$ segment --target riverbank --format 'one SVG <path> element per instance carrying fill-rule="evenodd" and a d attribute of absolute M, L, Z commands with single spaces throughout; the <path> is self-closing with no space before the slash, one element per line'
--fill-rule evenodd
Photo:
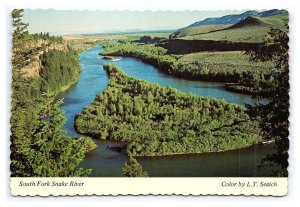
<path fill-rule="evenodd" d="M 59 94 L 64 92 L 74 85 L 75 84 L 76 84 L 79 78 L 79 73 L 77 77 L 74 81 L 73 81 L 66 85 L 61 87 L 60 90 L 55 93 L 54 96 L 58 96 Z"/>

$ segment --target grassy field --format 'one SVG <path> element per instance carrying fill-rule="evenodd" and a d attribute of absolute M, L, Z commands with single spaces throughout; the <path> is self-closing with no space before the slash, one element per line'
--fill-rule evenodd
<path fill-rule="evenodd" d="M 99 37 L 93 36 L 74 35 L 73 35 L 63 35 L 62 37 L 67 43 L 69 45 L 73 48 L 80 51 L 83 51 L 96 45 L 100 43 L 103 39 Z"/>
<path fill-rule="evenodd" d="M 240 71 L 246 71 L 270 69 L 274 66 L 273 63 L 269 62 L 250 62 L 248 56 L 244 55 L 242 51 L 228 51 L 224 52 L 202 52 L 187 54 L 185 55 L 177 56 L 180 61 L 185 61 L 183 62 L 198 64 L 202 66 L 202 67 L 206 67 L 209 70 L 217 71 L 222 70 L 227 71 L 231 71 L 235 70 Z"/>
<path fill-rule="evenodd" d="M 179 30 L 174 33 L 171 34 L 171 38 L 178 38 L 188 36 L 192 36 L 196 35 L 203 34 L 214 31 L 223 29 L 228 27 L 232 25 L 225 24 L 227 25 L 204 25 L 196 27 L 194 27 L 184 28 Z"/>
<path fill-rule="evenodd" d="M 282 14 L 271 16 L 264 18 L 260 17 L 256 17 L 256 18 L 265 23 L 270 24 L 277 28 L 284 30 L 285 30 L 285 24 L 288 23 L 289 17 L 288 18 L 288 13 L 283 13 L 285 14 Z"/>
<path fill-rule="evenodd" d="M 211 40 L 220 41 L 243 42 L 262 42 L 265 35 L 270 29 L 272 27 L 280 29 L 285 30 L 285 25 L 288 21 L 288 14 L 286 13 L 284 14 L 276 15 L 268 17 L 263 18 L 259 17 L 250 17 L 236 24 L 224 29 L 218 31 L 205 33 L 203 34 L 191 35 L 182 37 L 182 39 L 191 40 Z"/>

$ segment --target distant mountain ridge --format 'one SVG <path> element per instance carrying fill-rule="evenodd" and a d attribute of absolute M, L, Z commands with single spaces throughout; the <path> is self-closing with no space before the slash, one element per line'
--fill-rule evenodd
<path fill-rule="evenodd" d="M 228 24 L 235 24 L 251 16 L 263 17 L 267 17 L 279 14 L 286 13 L 288 12 L 286 10 L 282 10 L 274 9 L 273 10 L 269 10 L 261 12 L 255 11 L 256 10 L 247 11 L 241 14 L 229 15 L 224 16 L 216 18 L 208 18 L 204 20 L 196 22 L 186 27 L 186 28 L 202 26 L 203 25 L 209 25 Z"/>
<path fill-rule="evenodd" d="M 170 39 L 198 40 L 228 41 L 231 42 L 241 42 L 256 43 L 263 42 L 265 34 L 269 31 L 271 27 L 279 29 L 284 31 L 288 31 L 287 25 L 289 17 L 287 12 L 283 13 L 266 17 L 250 16 L 242 20 L 235 24 L 220 24 L 206 25 L 202 25 L 195 27 L 191 27 L 180 29 L 173 33 L 169 35 Z"/>

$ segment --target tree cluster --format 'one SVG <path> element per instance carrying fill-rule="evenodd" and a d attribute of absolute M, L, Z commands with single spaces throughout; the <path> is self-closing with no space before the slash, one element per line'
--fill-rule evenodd
<path fill-rule="evenodd" d="M 32 35 L 32 37 L 39 40 L 40 39 L 49 41 L 50 44 L 54 43 L 63 44 L 63 42 L 64 42 L 62 37 L 60 36 L 53 36 L 48 33 L 50 32 L 43 33 L 42 31 L 41 33 L 37 33 Z"/>

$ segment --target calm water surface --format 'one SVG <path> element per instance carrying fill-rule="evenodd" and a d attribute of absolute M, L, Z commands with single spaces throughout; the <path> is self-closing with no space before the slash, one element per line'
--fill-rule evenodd
<path fill-rule="evenodd" d="M 225 91 L 222 83 L 183 80 L 161 72 L 152 66 L 134 58 L 121 57 L 117 57 L 121 61 L 111 62 L 103 59 L 98 54 L 102 47 L 98 46 L 81 53 L 80 58 L 80 62 L 82 69 L 78 82 L 71 87 L 59 96 L 59 98 L 64 98 L 64 102 L 61 107 L 63 109 L 68 120 L 64 127 L 68 134 L 76 137 L 81 136 L 74 130 L 74 118 L 77 113 L 81 112 L 83 108 L 91 103 L 97 94 L 103 91 L 108 83 L 108 77 L 106 73 L 103 69 L 103 65 L 112 63 L 120 67 L 129 76 L 155 83 L 164 86 L 170 86 L 178 89 L 184 92 L 189 92 L 203 96 L 209 96 L 221 99 L 225 99 L 227 102 L 241 104 L 254 104 L 258 100 L 253 100 L 251 96 Z M 152 176 L 162 177 L 165 176 L 203 176 L 207 177 L 230 176 L 270 176 L 275 168 L 258 168 L 257 166 L 262 158 L 273 151 L 274 145 L 256 145 L 245 149 L 229 151 L 230 152 L 200 154 L 186 155 L 180 155 L 157 157 L 143 157 L 137 158 L 147 172 Z M 98 146 L 98 148 L 89 153 L 81 164 L 84 167 L 93 169 L 92 176 L 122 176 L 121 171 L 124 163 L 128 161 L 126 150 L 118 150 L 110 148 L 113 146 L 124 146 L 124 143 L 111 141 L 95 140 Z"/>

